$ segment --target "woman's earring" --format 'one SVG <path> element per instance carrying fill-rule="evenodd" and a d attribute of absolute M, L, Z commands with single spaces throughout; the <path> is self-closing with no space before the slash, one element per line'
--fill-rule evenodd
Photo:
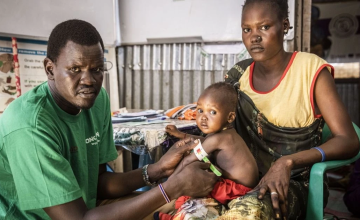
<path fill-rule="evenodd" d="M 285 36 L 288 32 L 288 30 L 285 30 L 284 32 Z"/>

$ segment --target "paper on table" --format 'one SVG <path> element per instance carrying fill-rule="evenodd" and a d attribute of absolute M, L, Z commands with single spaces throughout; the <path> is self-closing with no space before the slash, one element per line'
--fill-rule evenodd
<path fill-rule="evenodd" d="M 128 117 L 124 118 L 112 117 L 112 123 L 117 123 L 132 122 L 137 122 L 146 121 L 147 119 L 146 117 L 142 116 L 140 117 Z"/>
<path fill-rule="evenodd" d="M 145 121 L 136 122 L 130 121 L 132 122 L 127 122 L 121 123 L 122 125 L 127 126 L 134 126 L 143 125 L 158 124 L 167 123 L 171 123 L 170 121 L 162 120 L 159 120 L 155 121 L 149 121 L 151 122 Z"/>
<path fill-rule="evenodd" d="M 128 117 L 134 117 L 147 116 L 151 116 L 156 115 L 159 113 L 155 110 L 148 110 L 144 111 L 131 113 L 124 113 L 116 115 L 116 116 L 121 118 Z"/>

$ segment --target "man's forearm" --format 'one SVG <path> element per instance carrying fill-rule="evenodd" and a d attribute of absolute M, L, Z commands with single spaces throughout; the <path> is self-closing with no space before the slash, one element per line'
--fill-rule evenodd
<path fill-rule="evenodd" d="M 108 199 L 117 198 L 128 194 L 146 185 L 143 179 L 141 169 L 137 169 L 135 170 L 124 173 L 114 173 L 106 172 L 99 175 L 98 186 L 98 199 Z"/>
<path fill-rule="evenodd" d="M 98 188 L 98 198 L 100 199 L 117 198 L 121 196 L 126 195 L 146 185 L 143 176 L 142 172 L 142 168 L 134 170 L 124 173 L 115 173 L 105 172 L 99 175 Z M 150 164 L 147 169 L 148 176 L 150 183 L 157 182 L 166 177 L 167 177 L 164 171 L 160 167 L 157 163 L 153 164 Z"/>
<path fill-rule="evenodd" d="M 107 205 L 98 207 L 94 209 L 88 211 L 84 217 L 84 219 L 142 219 L 146 217 L 146 216 L 150 214 L 162 205 L 165 204 L 165 200 L 160 191 L 157 187 L 153 189 L 144 193 L 133 198 L 120 201 Z"/>
<path fill-rule="evenodd" d="M 54 206 L 45 208 L 44 209 L 51 219 L 68 219 L 72 220 L 83 219 L 89 220 L 96 219 L 142 219 L 152 213 L 166 202 L 159 188 L 155 188 L 151 190 L 129 199 L 120 200 L 107 205 L 101 206 L 88 210 L 82 198 L 80 198 L 70 202 Z M 163 184 L 165 191 L 170 198 L 175 198 L 180 195 L 181 191 L 176 184 L 176 180 L 175 182 L 171 184 L 165 183 Z"/>

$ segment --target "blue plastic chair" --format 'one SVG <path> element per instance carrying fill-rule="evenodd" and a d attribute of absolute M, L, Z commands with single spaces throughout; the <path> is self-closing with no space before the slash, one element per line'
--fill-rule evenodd
<path fill-rule="evenodd" d="M 350 159 L 346 160 L 338 160 L 322 162 L 317 163 L 312 166 L 310 176 L 309 190 L 308 199 L 306 219 L 309 220 L 323 220 L 324 214 L 323 193 L 324 187 L 323 182 L 324 178 L 324 174 L 326 170 L 337 168 L 351 163 L 355 161 L 360 158 L 360 150 L 359 153 L 354 157 Z M 322 135 L 322 140 L 325 141 L 328 139 L 331 134 L 329 127 L 325 124 Z M 358 126 L 353 123 L 354 128 L 360 140 L 360 130 Z"/>

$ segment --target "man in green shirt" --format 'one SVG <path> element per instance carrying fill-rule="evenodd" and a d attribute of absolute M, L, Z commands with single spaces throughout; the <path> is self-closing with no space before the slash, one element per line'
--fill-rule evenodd
<path fill-rule="evenodd" d="M 106 173 L 106 162 L 114 160 L 117 156 L 113 140 L 109 98 L 102 86 L 104 62 L 104 46 L 98 31 L 90 24 L 80 20 L 70 20 L 61 23 L 55 27 L 50 36 L 44 66 L 48 80 L 11 103 L 0 118 L 0 219 L 141 219 L 166 203 L 163 194 L 167 195 L 172 200 L 181 195 L 204 196 L 210 192 L 216 180 L 216 175 L 207 171 L 209 164 L 196 162 L 186 166 L 177 166 L 186 152 L 192 149 L 195 145 L 190 139 L 176 144 L 157 163 L 147 166 L 143 170 L 139 169 L 124 173 Z M 128 194 L 150 182 L 156 182 L 166 177 L 170 177 L 163 184 L 164 193 L 157 187 L 134 198 L 120 201 L 96 208 L 96 200 L 118 198 Z"/>

